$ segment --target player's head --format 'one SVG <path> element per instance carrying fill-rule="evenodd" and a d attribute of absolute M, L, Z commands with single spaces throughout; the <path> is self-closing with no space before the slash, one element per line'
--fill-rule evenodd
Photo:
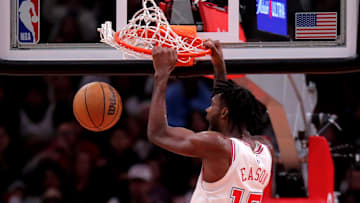
<path fill-rule="evenodd" d="M 244 88 L 237 85 L 231 81 L 218 81 L 213 91 L 212 104 L 207 110 L 207 118 L 210 124 L 210 130 L 216 130 L 218 131 L 222 128 L 227 127 L 222 125 L 227 124 L 231 131 L 235 128 L 239 131 L 240 135 L 246 130 L 253 134 L 259 133 L 262 129 L 266 120 L 266 108 L 259 102 L 256 99 L 251 92 Z"/>

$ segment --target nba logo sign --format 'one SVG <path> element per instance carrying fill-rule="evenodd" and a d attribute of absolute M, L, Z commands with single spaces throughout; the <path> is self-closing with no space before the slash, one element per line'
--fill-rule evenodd
<path fill-rule="evenodd" d="M 18 31 L 17 35 L 18 41 L 21 44 L 35 44 L 39 42 L 40 28 L 40 0 L 18 0 L 17 9 Z"/>

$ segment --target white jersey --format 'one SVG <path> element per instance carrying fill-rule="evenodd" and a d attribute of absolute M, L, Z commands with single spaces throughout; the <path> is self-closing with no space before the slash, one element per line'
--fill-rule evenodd
<path fill-rule="evenodd" d="M 270 150 L 264 145 L 256 141 L 256 146 L 254 150 L 252 150 L 249 144 L 235 138 L 231 138 L 232 150 L 232 162 L 224 177 L 217 181 L 212 183 L 209 183 L 203 180 L 202 171 L 200 173 L 195 190 L 190 203 L 251 203 L 253 202 L 260 203 L 262 199 L 262 194 L 270 179 L 272 163 L 272 156 Z"/>

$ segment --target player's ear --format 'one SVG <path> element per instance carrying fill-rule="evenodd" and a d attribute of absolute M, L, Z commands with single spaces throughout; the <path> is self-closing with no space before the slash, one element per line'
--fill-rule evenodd
<path fill-rule="evenodd" d="M 227 107 L 223 107 L 221 110 L 221 118 L 224 118 L 228 116 L 229 111 Z"/>

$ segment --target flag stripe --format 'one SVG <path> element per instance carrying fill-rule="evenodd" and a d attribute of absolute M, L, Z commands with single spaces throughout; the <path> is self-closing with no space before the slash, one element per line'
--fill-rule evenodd
<path fill-rule="evenodd" d="M 338 29 L 335 28 L 307 28 L 309 29 L 303 28 L 298 28 L 295 30 L 300 31 L 333 31 Z"/>
<path fill-rule="evenodd" d="M 326 18 L 322 19 L 317 18 L 317 22 L 337 22 L 337 19 L 330 19 Z"/>
<path fill-rule="evenodd" d="M 337 36 L 335 35 L 299 35 L 296 37 L 327 37 L 332 38 Z"/>
<path fill-rule="evenodd" d="M 336 23 L 336 21 L 317 21 L 320 23 Z"/>
<path fill-rule="evenodd" d="M 295 38 L 300 39 L 332 39 L 336 36 L 298 36 Z"/>
<path fill-rule="evenodd" d="M 320 12 L 315 14 L 320 15 L 336 15 L 337 13 L 336 12 L 324 13 L 323 13 Z"/>
<path fill-rule="evenodd" d="M 336 35 L 338 33 L 334 32 L 305 32 L 301 33 L 297 33 L 299 34 L 303 34 L 310 35 L 314 34 L 315 35 L 325 35 L 330 34 L 334 35 L 335 34 Z"/>
<path fill-rule="evenodd" d="M 335 24 L 319 24 L 321 25 L 316 25 L 319 26 L 323 27 L 326 26 L 330 26 L 335 27 L 337 25 Z"/>
<path fill-rule="evenodd" d="M 320 17 L 319 15 L 318 19 L 337 19 L 337 17 L 331 17 L 333 16 L 327 17 L 321 17 L 323 16 Z"/>

